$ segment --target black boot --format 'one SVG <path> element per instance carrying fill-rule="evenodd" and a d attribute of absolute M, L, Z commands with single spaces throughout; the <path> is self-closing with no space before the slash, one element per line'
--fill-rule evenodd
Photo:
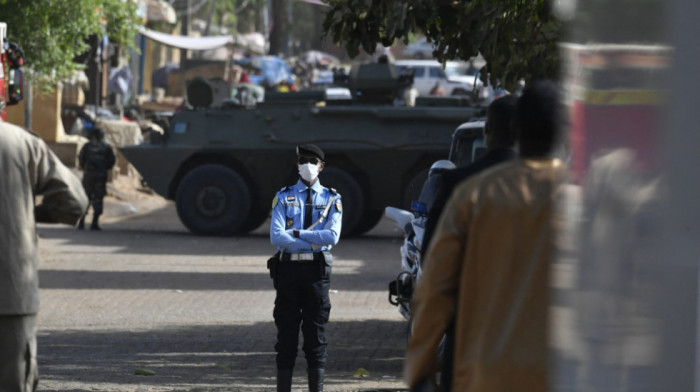
<path fill-rule="evenodd" d="M 91 225 L 90 230 L 101 230 L 98 223 L 99 217 L 99 215 L 95 214 Z"/>
<path fill-rule="evenodd" d="M 310 392 L 323 392 L 323 388 L 324 368 L 318 368 L 314 369 L 307 369 L 308 377 L 308 384 Z"/>
<path fill-rule="evenodd" d="M 277 392 L 290 392 L 292 383 L 293 369 L 277 369 Z"/>
<path fill-rule="evenodd" d="M 78 230 L 84 230 L 85 226 L 85 216 L 83 216 L 80 220 L 78 226 Z"/>

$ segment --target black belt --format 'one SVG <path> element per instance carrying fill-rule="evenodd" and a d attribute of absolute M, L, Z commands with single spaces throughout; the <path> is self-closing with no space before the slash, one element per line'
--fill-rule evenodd
<path fill-rule="evenodd" d="M 282 253 L 280 260 L 286 262 L 286 261 L 303 262 L 308 262 L 315 261 L 323 259 L 323 255 L 321 252 L 305 253 L 288 253 L 284 252 L 286 253 Z"/>

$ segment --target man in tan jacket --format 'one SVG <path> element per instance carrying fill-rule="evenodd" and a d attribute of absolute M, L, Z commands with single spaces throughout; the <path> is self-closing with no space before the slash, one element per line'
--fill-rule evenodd
<path fill-rule="evenodd" d="M 63 165 L 42 140 L 22 128 L 0 121 L 0 392 L 23 392 L 32 391 L 37 387 L 38 373 L 36 362 L 36 345 L 37 315 L 39 308 L 38 258 L 36 222 L 76 224 L 87 208 L 88 202 L 80 181 L 68 168 Z M 43 195 L 42 205 L 35 206 L 35 195 Z"/>
<path fill-rule="evenodd" d="M 452 391 L 465 392 L 544 392 L 547 388 L 547 350 L 550 265 L 553 257 L 554 233 L 552 225 L 555 210 L 554 202 L 568 171 L 561 160 L 551 157 L 564 140 L 560 131 L 560 106 L 558 88 L 553 82 L 536 82 L 527 88 L 519 100 L 516 115 L 516 128 L 519 133 L 520 158 L 490 169 L 458 185 L 449 201 L 441 217 L 425 261 L 423 274 L 418 284 L 413 304 L 414 326 L 406 357 L 406 377 L 412 390 L 417 391 L 434 382 L 437 363 L 437 347 L 448 323 L 454 315 L 456 324 Z"/>

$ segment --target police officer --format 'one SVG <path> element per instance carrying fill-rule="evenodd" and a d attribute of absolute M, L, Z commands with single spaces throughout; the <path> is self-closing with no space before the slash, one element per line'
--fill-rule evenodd
<path fill-rule="evenodd" d="M 300 177 L 295 185 L 283 188 L 274 198 L 270 232 L 271 243 L 280 250 L 275 279 L 277 292 L 274 310 L 274 317 L 278 332 L 276 345 L 277 391 L 290 391 L 297 350 L 300 324 L 304 339 L 303 348 L 306 357 L 309 389 L 313 392 L 322 392 L 327 342 L 325 335 L 325 325 L 328 320 L 331 307 L 329 298 L 330 274 L 332 262 L 331 247 L 338 243 L 341 230 L 342 206 L 340 195 L 334 190 L 322 187 L 317 176 L 325 167 L 324 152 L 313 144 L 297 146 L 297 165 Z"/>
<path fill-rule="evenodd" d="M 104 132 L 100 127 L 96 127 L 89 133 L 90 141 L 84 145 L 79 154 L 79 167 L 84 170 L 82 184 L 93 208 L 93 219 L 90 230 L 101 230 L 98 223 L 99 217 L 102 213 L 103 209 L 103 199 L 106 194 L 106 186 L 108 171 L 115 165 L 115 155 L 110 145 L 104 141 Z M 85 223 L 85 217 L 83 216 L 79 223 L 78 229 L 84 229 Z"/>

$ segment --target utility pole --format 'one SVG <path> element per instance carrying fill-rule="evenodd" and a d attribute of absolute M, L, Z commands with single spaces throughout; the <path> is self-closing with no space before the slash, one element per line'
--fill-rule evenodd
<path fill-rule="evenodd" d="M 288 52 L 288 19 L 287 21 L 288 13 L 287 6 L 288 0 L 272 0 L 272 28 L 270 34 L 270 40 L 269 38 L 270 48 L 269 53 L 273 55 L 283 54 Z"/>
<path fill-rule="evenodd" d="M 30 72 L 25 72 L 24 89 L 25 111 L 25 128 L 31 131 L 32 129 L 33 103 L 33 93 L 32 82 L 31 78 L 27 78 L 27 76 L 30 76 Z"/>
<path fill-rule="evenodd" d="M 182 36 L 189 36 L 190 10 L 190 0 L 185 0 L 186 5 L 185 10 L 181 19 L 181 30 L 180 32 Z M 184 63 L 188 57 L 188 49 L 180 49 L 180 70 L 184 70 Z"/>

